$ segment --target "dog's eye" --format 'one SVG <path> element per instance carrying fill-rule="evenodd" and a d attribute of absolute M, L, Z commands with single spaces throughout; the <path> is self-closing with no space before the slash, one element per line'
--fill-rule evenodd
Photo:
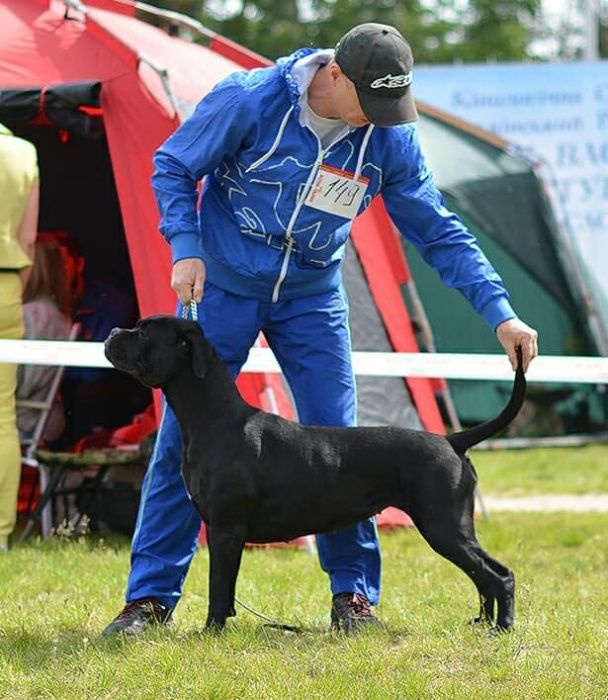
<path fill-rule="evenodd" d="M 186 348 L 188 347 L 188 343 L 186 339 L 185 338 L 181 338 L 178 344 L 180 346 L 178 347 Z"/>

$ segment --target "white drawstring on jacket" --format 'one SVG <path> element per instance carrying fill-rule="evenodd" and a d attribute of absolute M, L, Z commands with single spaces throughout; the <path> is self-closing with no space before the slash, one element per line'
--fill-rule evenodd
<path fill-rule="evenodd" d="M 362 143 L 360 148 L 353 180 L 354 182 L 358 181 L 361 174 L 362 169 L 363 165 L 363 161 L 365 154 L 374 126 L 374 125 L 370 123 L 363 138 Z"/>
<path fill-rule="evenodd" d="M 248 167 L 245 172 L 248 173 L 261 165 L 269 159 L 273 155 L 279 144 L 287 125 L 290 116 L 294 109 L 294 105 L 292 105 L 284 116 L 274 141 L 269 150 L 262 156 Z"/>

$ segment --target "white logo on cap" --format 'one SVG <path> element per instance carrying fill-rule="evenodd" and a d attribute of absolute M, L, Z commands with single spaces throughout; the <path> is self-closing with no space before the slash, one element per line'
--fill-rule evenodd
<path fill-rule="evenodd" d="M 383 77 L 375 80 L 371 83 L 370 87 L 374 89 L 381 88 L 400 88 L 405 87 L 411 84 L 413 78 L 413 74 L 411 71 L 408 73 L 394 76 L 390 73 Z"/>

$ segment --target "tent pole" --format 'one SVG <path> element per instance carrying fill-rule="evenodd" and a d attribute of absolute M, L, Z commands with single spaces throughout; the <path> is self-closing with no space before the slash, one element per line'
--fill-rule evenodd
<path fill-rule="evenodd" d="M 161 8 L 136 0 L 133 4 L 137 10 L 159 17 L 169 21 L 174 24 L 196 32 L 210 39 L 216 38 L 218 34 L 205 26 L 199 21 L 185 14 L 174 11 Z M 119 2 L 121 0 L 114 0 Z"/>
<path fill-rule="evenodd" d="M 182 123 L 184 115 L 180 109 L 178 102 L 172 89 L 170 83 L 168 70 L 160 66 L 150 58 L 140 53 L 137 57 L 138 63 L 144 63 L 151 67 L 158 75 L 166 95 L 174 111 L 174 116 Z M 151 14 L 157 14 L 167 19 L 177 22 L 178 20 L 183 24 L 195 29 L 206 36 L 213 38 L 216 34 L 207 29 L 199 22 L 184 15 L 170 11 L 160 11 L 160 10 Z M 88 8 L 79 0 L 62 0 L 67 8 L 71 8 L 81 13 L 86 17 L 88 13 Z M 144 11 L 151 11 L 158 9 L 143 3 L 136 2 L 135 7 Z M 114 0 L 119 3 L 122 0 Z"/>
<path fill-rule="evenodd" d="M 161 82 L 166 95 L 174 111 L 174 115 L 178 119 L 180 123 L 184 121 L 182 112 L 170 84 L 169 75 L 168 70 L 160 66 L 151 59 L 140 53 L 138 56 L 138 62 L 147 64 L 150 67 L 157 73 Z"/>
<path fill-rule="evenodd" d="M 432 329 L 413 278 L 411 276 L 405 285 L 409 295 L 412 306 L 413 316 L 421 331 L 424 344 L 428 352 L 436 352 L 436 349 Z M 443 401 L 452 428 L 456 431 L 462 430 L 462 425 L 459 418 L 446 380 L 442 381 L 442 387 L 439 391 Z M 478 484 L 475 489 L 475 495 L 478 506 L 484 520 L 489 520 L 489 515 L 483 499 L 481 491 Z"/>

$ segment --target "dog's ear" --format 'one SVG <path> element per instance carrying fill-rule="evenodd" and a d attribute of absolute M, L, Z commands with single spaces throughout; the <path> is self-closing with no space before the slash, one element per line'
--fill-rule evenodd
<path fill-rule="evenodd" d="M 180 331 L 183 338 L 188 343 L 192 360 L 192 369 L 195 375 L 200 378 L 204 378 L 210 366 L 213 356 L 213 350 L 211 345 L 205 338 L 201 328 L 196 322 L 188 321 L 182 321 Z"/>

